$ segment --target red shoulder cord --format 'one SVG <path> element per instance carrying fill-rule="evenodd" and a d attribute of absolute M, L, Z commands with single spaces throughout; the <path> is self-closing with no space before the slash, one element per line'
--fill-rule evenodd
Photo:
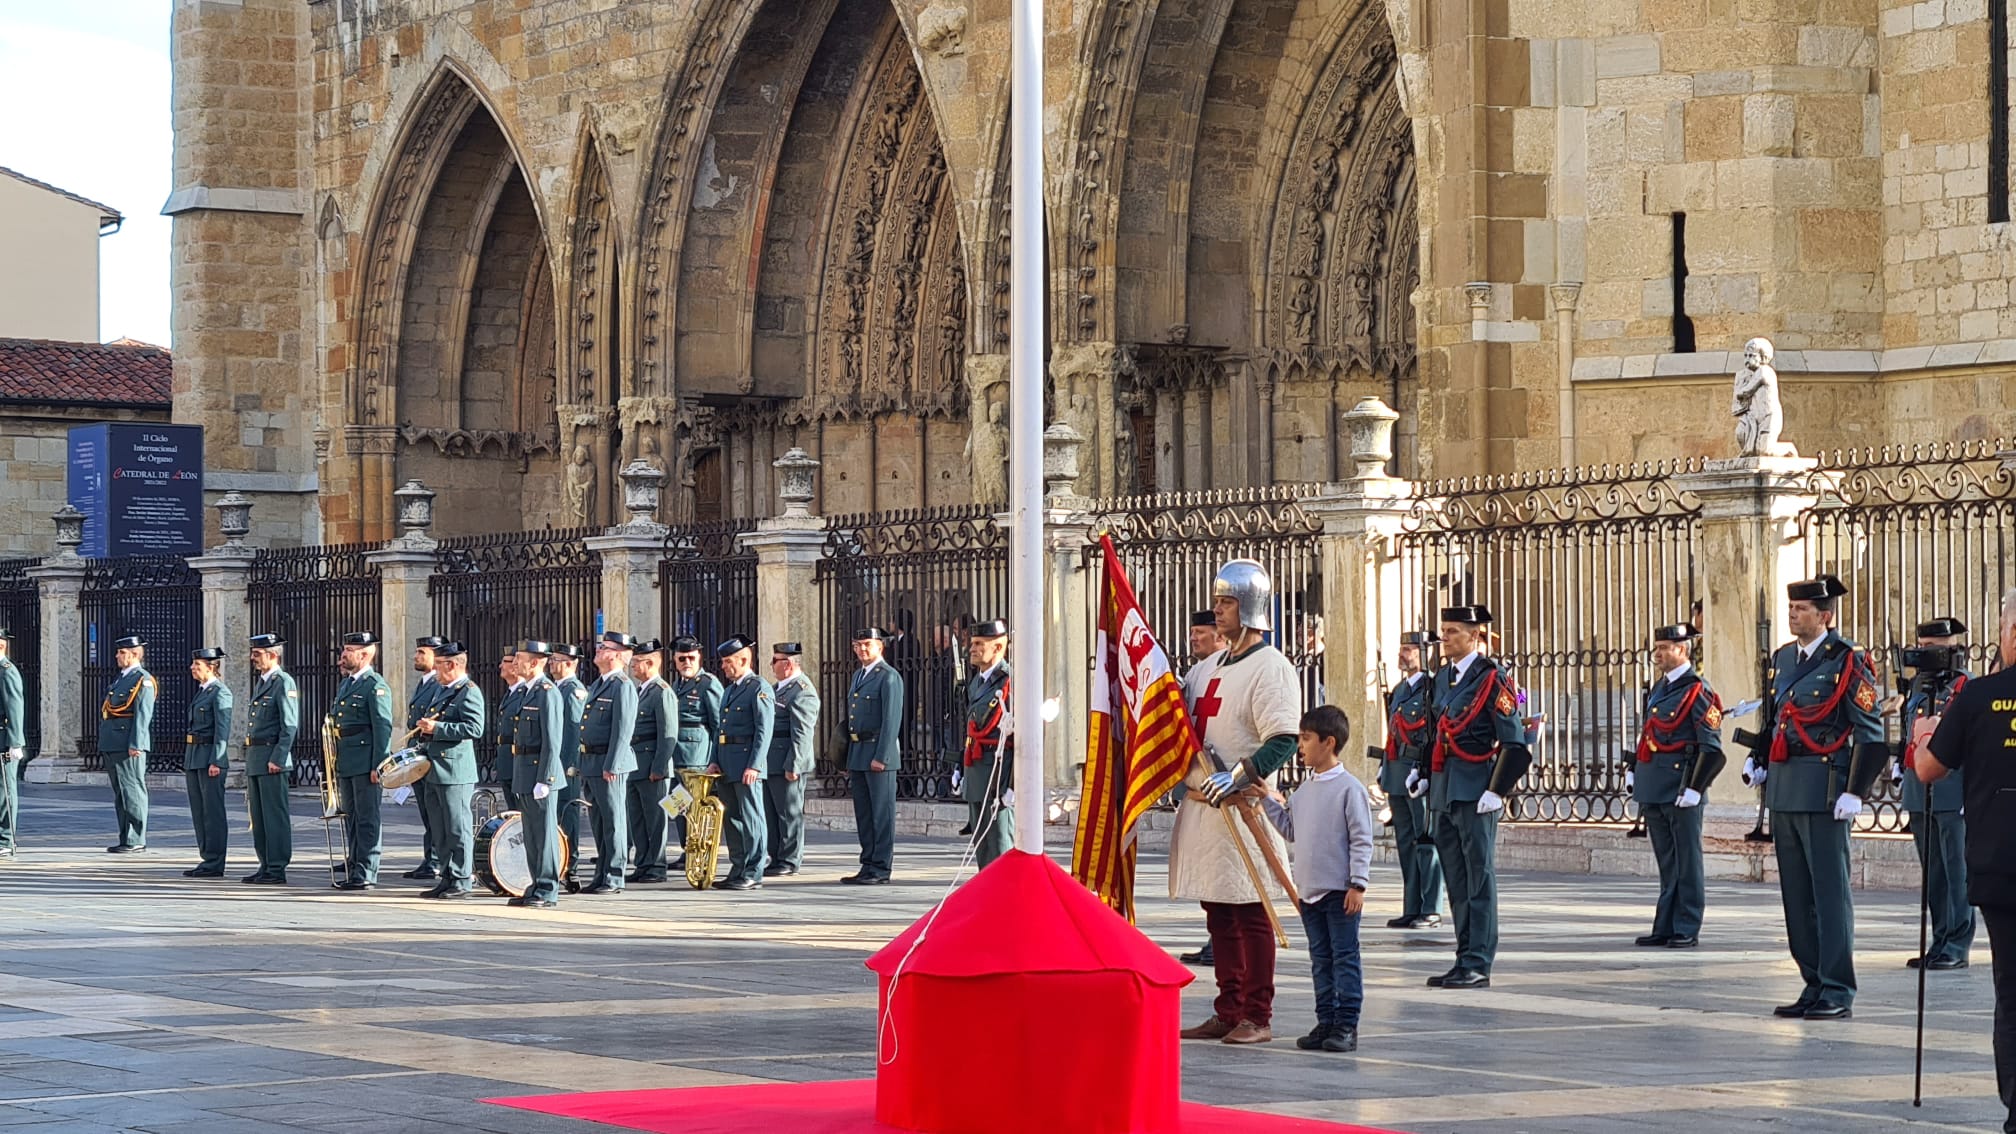
<path fill-rule="evenodd" d="M 1003 683 L 1000 697 L 996 699 L 993 714 L 984 725 L 977 725 L 969 719 L 967 726 L 967 742 L 963 758 L 963 766 L 972 767 L 987 755 L 987 750 L 997 747 L 1003 742 L 997 731 L 1006 708 L 1010 680 Z"/>
<path fill-rule="evenodd" d="M 1389 737 L 1386 753 L 1388 761 L 1397 760 L 1402 749 L 1414 743 L 1416 736 L 1428 726 L 1425 717 L 1412 725 L 1408 725 L 1400 709 L 1396 707 L 1389 720 Z"/>
<path fill-rule="evenodd" d="M 1498 749 L 1495 742 L 1483 752 L 1475 753 L 1465 750 L 1457 743 L 1457 739 L 1466 731 L 1490 702 L 1499 679 L 1499 672 L 1494 668 L 1487 675 L 1477 695 L 1461 719 L 1453 722 L 1447 716 L 1438 720 L 1436 740 L 1431 759 L 1431 771 L 1437 773 L 1443 770 L 1448 752 L 1452 752 L 1463 760 L 1474 763 L 1482 763 L 1491 759 Z"/>
<path fill-rule="evenodd" d="M 1685 742 L 1676 739 L 1683 726 L 1691 726 L 1692 710 L 1703 688 L 1703 684 L 1697 681 L 1691 687 L 1669 721 L 1663 721 L 1653 712 L 1647 711 L 1636 752 L 1637 763 L 1649 763 L 1653 755 L 1678 751 L 1685 747 Z"/>
<path fill-rule="evenodd" d="M 1790 756 L 1786 732 L 1796 732 L 1804 750 L 1811 755 L 1829 756 L 1843 748 L 1854 732 L 1846 728 L 1831 744 L 1823 746 L 1814 742 L 1806 730 L 1808 726 L 1820 723 L 1832 715 L 1860 675 L 1857 666 L 1859 651 L 1850 651 L 1833 694 L 1823 702 L 1818 702 L 1802 709 L 1789 701 L 1780 708 L 1769 751 L 1770 763 L 1784 763 Z"/>
<path fill-rule="evenodd" d="M 1907 769 L 1915 769 L 1915 754 L 1916 750 L 1915 729 L 1909 726 L 1918 718 L 1913 718 L 1912 722 L 1907 722 L 1903 766 Z M 1946 703 L 1950 705 L 1952 698 L 1958 694 L 1967 682 L 1967 675 L 1959 674 L 1947 694 Z M 1925 715 L 1938 715 L 1934 712 Z"/>

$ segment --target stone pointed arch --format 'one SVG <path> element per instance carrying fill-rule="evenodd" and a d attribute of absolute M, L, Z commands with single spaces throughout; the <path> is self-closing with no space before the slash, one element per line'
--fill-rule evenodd
<path fill-rule="evenodd" d="M 569 224 L 567 283 L 561 372 L 556 387 L 559 456 L 563 466 L 560 516 L 568 527 L 614 523 L 618 486 L 612 471 L 622 463 L 621 436 L 613 430 L 617 406 L 625 391 L 623 317 L 626 290 L 622 285 L 622 241 L 612 197 L 610 175 L 590 116 L 583 117 Z"/>

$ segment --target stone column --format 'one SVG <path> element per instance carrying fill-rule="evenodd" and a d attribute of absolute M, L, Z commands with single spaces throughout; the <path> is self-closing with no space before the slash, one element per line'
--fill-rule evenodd
<path fill-rule="evenodd" d="M 1087 612 L 1091 610 L 1090 573 L 1084 569 L 1083 550 L 1090 538 L 1094 518 L 1088 510 L 1093 502 L 1073 491 L 1080 478 L 1079 449 L 1086 441 L 1061 421 L 1047 429 L 1044 438 L 1045 479 L 1048 490 L 1043 512 L 1046 571 L 1046 622 L 1041 662 L 1019 652 L 1011 637 L 1010 660 L 1016 667 L 1042 666 L 1044 699 L 1056 699 L 1061 711 L 1046 726 L 1043 739 L 1046 789 L 1069 791 L 1077 788 L 1084 760 L 1089 709 L 1087 660 L 1092 652 Z M 999 527 L 1010 529 L 1013 515 L 1005 513 L 995 517 Z"/>
<path fill-rule="evenodd" d="M 1304 506 L 1322 522 L 1321 551 L 1326 622 L 1325 699 L 1343 710 L 1353 723 L 1355 741 L 1347 751 L 1348 765 L 1361 780 L 1372 783 L 1378 771 L 1365 756 L 1365 747 L 1384 743 L 1384 695 L 1397 673 L 1397 646 L 1401 632 L 1411 628 L 1400 625 L 1402 585 L 1395 543 L 1402 518 L 1416 502 L 1414 483 L 1385 475 L 1385 464 L 1391 457 L 1391 433 L 1399 415 L 1376 398 L 1366 398 L 1344 416 L 1354 468 L 1343 482 L 1332 485 Z"/>
<path fill-rule="evenodd" d="M 1116 383 L 1122 372 L 1131 372 L 1133 362 L 1130 348 L 1111 342 L 1059 343 L 1053 348 L 1050 369 L 1056 384 L 1058 404 L 1054 416 L 1071 425 L 1079 435 L 1093 442 L 1086 482 L 1080 484 L 1079 489 L 1094 497 L 1114 494 L 1120 481 L 1117 469 L 1118 454 L 1114 442 L 1118 436 Z"/>
<path fill-rule="evenodd" d="M 219 529 L 226 542 L 187 562 L 202 575 L 203 609 L 203 646 L 222 646 L 233 656 L 241 655 L 246 639 L 254 632 L 268 632 L 269 628 L 251 629 L 249 625 L 249 572 L 257 551 L 241 541 L 250 530 L 252 501 L 233 490 L 217 502 Z"/>
<path fill-rule="evenodd" d="M 1798 513 L 1818 501 L 1812 487 L 1816 460 L 1791 456 L 1711 460 L 1703 471 L 1675 477 L 1675 486 L 1698 497 L 1702 504 L 1703 526 L 1697 576 L 1702 582 L 1704 635 L 1702 669 L 1728 707 L 1761 696 L 1761 661 L 1787 631 L 1785 585 L 1804 576 L 1804 554 L 1797 527 Z M 1760 722 L 1754 717 L 1737 722 L 1754 731 Z M 1740 763 L 1741 754 L 1732 749 L 1732 762 Z"/>
<path fill-rule="evenodd" d="M 624 485 L 624 504 L 631 517 L 626 523 L 612 527 L 603 535 L 586 539 L 586 546 L 600 555 L 603 573 L 602 587 L 604 626 L 643 638 L 657 635 L 662 622 L 662 600 L 658 587 L 659 565 L 669 528 L 655 520 L 666 473 L 641 459 L 633 461 L 619 473 Z"/>
<path fill-rule="evenodd" d="M 66 503 L 56 514 L 58 553 L 25 573 L 37 582 L 39 598 L 39 631 L 42 653 L 37 693 L 41 736 L 39 757 L 27 766 L 26 777 L 34 783 L 63 783 L 82 768 L 81 737 L 84 706 L 82 670 L 76 663 L 84 634 L 80 603 L 87 562 L 75 553 L 82 540 L 83 514 Z"/>
<path fill-rule="evenodd" d="M 381 581 L 380 624 L 375 630 L 385 644 L 380 651 L 378 669 L 393 681 L 401 696 L 410 691 L 410 683 L 402 685 L 394 676 L 405 671 L 398 664 L 417 638 L 435 633 L 427 587 L 436 567 L 438 543 L 427 534 L 432 522 L 432 493 L 415 479 L 391 494 L 399 501 L 398 518 L 405 531 L 365 558 L 379 569 Z"/>
<path fill-rule="evenodd" d="M 778 641 L 797 641 L 805 648 L 800 661 L 805 672 L 817 682 L 824 641 L 820 619 L 820 596 L 813 576 L 826 539 L 824 519 L 810 512 L 819 461 L 795 446 L 772 464 L 781 481 L 779 496 L 785 506 L 781 515 L 759 522 L 755 531 L 739 536 L 740 544 L 757 555 L 757 627 L 759 657 Z"/>
<path fill-rule="evenodd" d="M 1557 414 L 1560 425 L 1560 462 L 1563 467 L 1574 468 L 1577 464 L 1577 426 L 1575 400 L 1572 376 L 1575 353 L 1575 315 L 1582 287 L 1578 281 L 1551 285 L 1549 291 L 1556 317 L 1555 331 L 1557 351 Z"/>

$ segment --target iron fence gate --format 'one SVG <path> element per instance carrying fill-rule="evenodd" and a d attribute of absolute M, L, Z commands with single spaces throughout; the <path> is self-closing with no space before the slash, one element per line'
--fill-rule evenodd
<path fill-rule="evenodd" d="M 1301 679 L 1305 709 L 1324 702 L 1323 585 L 1319 539 L 1322 525 L 1303 506 L 1322 486 L 1314 484 L 1285 484 L 1266 487 L 1125 498 L 1096 504 L 1092 541 L 1082 552 L 1087 575 L 1087 638 L 1095 637 L 1104 587 L 1104 561 L 1097 535 L 1109 533 L 1146 618 L 1180 676 L 1196 663 L 1189 646 L 1189 615 L 1212 608 L 1212 579 L 1227 561 L 1244 557 L 1261 562 L 1274 582 L 1274 631 L 1267 638 L 1293 662 Z M 1283 786 L 1298 784 L 1307 771 L 1293 759 L 1278 774 Z"/>
<path fill-rule="evenodd" d="M 293 746 L 294 768 L 290 778 L 293 785 L 321 785 L 323 774 L 321 726 L 343 677 L 337 665 L 343 634 L 358 631 L 380 632 L 381 583 L 378 568 L 366 559 L 377 543 L 260 550 L 252 563 L 248 584 L 248 604 L 252 633 L 277 633 L 286 640 L 285 668 L 297 681 L 301 698 L 301 724 Z M 400 662 L 398 643 L 381 648 L 378 669 Z M 225 643 L 236 654 L 239 643 Z"/>
<path fill-rule="evenodd" d="M 814 571 L 821 597 L 823 634 L 818 680 L 821 695 L 820 764 L 814 791 L 829 795 L 846 794 L 844 771 L 847 689 L 855 668 L 851 645 L 853 632 L 868 625 L 882 628 L 891 636 L 884 657 L 903 679 L 905 696 L 899 799 L 952 799 L 951 774 L 963 748 L 966 647 L 973 623 L 1008 616 L 1007 535 L 986 505 L 830 517 L 823 557 Z"/>
<path fill-rule="evenodd" d="M 1808 579 L 1823 572 L 1838 575 L 1849 590 L 1837 603 L 1836 626 L 1848 639 L 1868 650 L 1880 674 L 1902 686 L 1895 650 L 1916 644 L 1915 625 L 1939 617 L 1957 617 L 1969 627 L 1970 670 L 1981 674 L 1993 666 L 2001 594 L 2016 584 L 2016 462 L 1997 455 L 2016 447 L 2016 443 L 1968 443 L 1829 452 L 1809 479 L 1809 490 L 1818 500 L 1797 517 Z M 1897 787 L 1886 775 L 1857 829 L 1891 832 L 1907 829 Z M 1896 716 L 1885 720 L 1895 752 L 1908 737 Z"/>
<path fill-rule="evenodd" d="M 428 584 L 435 634 L 465 643 L 470 677 L 482 690 L 493 719 L 505 692 L 498 661 L 525 637 L 553 642 L 583 642 L 597 631 L 602 602 L 602 568 L 599 554 L 587 548 L 585 539 L 602 531 L 591 527 L 524 533 L 502 533 L 443 541 L 438 550 L 436 571 Z M 483 782 L 497 783 L 493 720 L 476 746 Z"/>
<path fill-rule="evenodd" d="M 1505 812 L 1510 820 L 1622 824 L 1636 816 L 1623 783 L 1623 749 L 1635 745 L 1646 689 L 1655 675 L 1648 650 L 1652 632 L 1659 626 L 1688 620 L 1699 591 L 1700 502 L 1669 479 L 1700 466 L 1691 461 L 1456 480 L 1421 485 L 1397 542 L 1400 567 L 1399 625 L 1388 636 L 1412 629 L 1436 632 L 1440 606 L 1478 603 L 1494 615 L 1492 655 L 1505 664 L 1521 690 L 1523 715 L 1543 718 L 1533 768 Z M 1382 686 L 1392 685 L 1395 675 L 1382 675 Z"/>
<path fill-rule="evenodd" d="M 179 773 L 182 769 L 187 708 L 194 690 L 183 668 L 191 651 L 201 645 L 202 619 L 201 575 L 179 556 L 150 555 L 88 560 L 80 600 L 83 629 L 81 648 L 84 703 L 81 707 L 80 747 L 84 770 L 102 771 L 104 766 L 96 747 L 101 705 L 118 671 L 111 642 L 121 637 L 137 635 L 145 639 L 148 671 L 154 675 L 157 686 L 147 770 L 151 773 Z"/>
<path fill-rule="evenodd" d="M 733 634 L 757 634 L 756 556 L 738 547 L 737 536 L 754 529 L 755 520 L 740 519 L 676 527 L 667 534 L 659 570 L 662 615 L 660 635 L 667 644 L 680 635 L 690 635 L 700 641 L 703 667 L 711 669 L 716 665 L 715 646 Z M 757 673 L 765 673 L 767 654 L 758 654 Z M 757 650 L 768 650 L 769 643 L 758 643 Z"/>
<path fill-rule="evenodd" d="M 40 652 L 39 647 L 40 606 L 38 585 L 25 572 L 41 563 L 41 558 L 0 559 L 0 629 L 8 634 L 8 657 L 21 674 L 24 687 L 25 712 L 24 729 L 27 758 L 32 760 L 39 754 L 41 745 L 39 687 Z"/>

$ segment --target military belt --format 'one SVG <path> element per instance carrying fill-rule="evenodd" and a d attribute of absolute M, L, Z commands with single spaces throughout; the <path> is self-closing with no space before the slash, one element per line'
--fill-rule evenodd
<path fill-rule="evenodd" d="M 364 726 L 344 727 L 339 726 L 337 731 L 340 738 L 349 738 L 362 735 L 368 735 L 371 731 L 371 725 L 362 725 Z"/>
<path fill-rule="evenodd" d="M 849 736 L 851 741 L 856 743 L 873 741 L 879 737 L 879 730 L 874 731 L 860 732 L 850 731 Z"/>
<path fill-rule="evenodd" d="M 584 744 L 582 747 L 584 752 L 589 755 L 605 755 L 610 751 L 609 746 L 605 745 L 597 746 Z"/>

